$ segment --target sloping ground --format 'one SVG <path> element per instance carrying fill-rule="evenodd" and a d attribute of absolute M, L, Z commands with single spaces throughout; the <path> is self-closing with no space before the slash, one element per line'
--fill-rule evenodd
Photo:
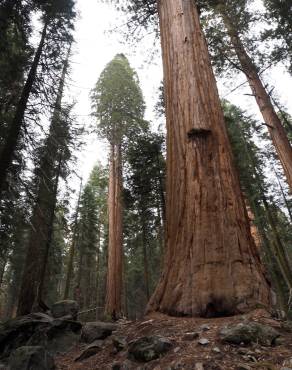
<path fill-rule="evenodd" d="M 111 336 L 103 341 L 102 347 L 97 354 L 86 360 L 79 362 L 74 361 L 82 352 L 84 345 L 78 346 L 65 355 L 61 355 L 56 358 L 57 369 L 64 370 L 83 370 L 99 369 L 103 370 L 118 369 L 124 370 L 133 369 L 146 370 L 150 369 L 161 370 L 189 369 L 200 370 L 230 370 L 237 369 L 278 370 L 287 367 L 292 369 L 292 333 L 282 328 L 282 323 L 271 318 L 265 310 L 257 310 L 249 315 L 210 319 L 186 318 L 178 318 L 170 317 L 156 313 L 146 317 L 143 321 L 129 322 L 121 322 L 118 329 L 113 335 L 125 338 L 128 343 L 140 337 L 158 335 L 169 339 L 173 344 L 172 348 L 158 359 L 146 363 L 136 362 L 128 359 L 127 347 L 119 352 L 115 351 Z M 222 342 L 219 333 L 222 328 L 226 326 L 247 321 L 258 322 L 277 329 L 281 335 L 276 345 L 267 347 L 256 344 L 245 345 L 241 344 L 237 345 L 226 344 Z M 199 332 L 199 337 L 194 339 L 186 338 L 187 332 Z M 202 338 L 206 339 L 210 342 L 204 345 L 199 343 Z"/>

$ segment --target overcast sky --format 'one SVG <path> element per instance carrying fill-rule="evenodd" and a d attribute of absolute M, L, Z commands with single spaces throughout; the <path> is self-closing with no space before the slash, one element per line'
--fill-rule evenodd
<path fill-rule="evenodd" d="M 149 61 L 152 47 L 153 39 L 149 36 L 135 48 L 121 42 L 122 38 L 119 32 L 108 33 L 108 31 L 123 23 L 122 15 L 115 11 L 114 7 L 96 0 L 77 0 L 77 6 L 79 14 L 79 18 L 76 24 L 76 31 L 75 36 L 76 42 L 71 59 L 72 72 L 69 84 L 69 95 L 77 101 L 75 112 L 79 121 L 87 126 L 92 122 L 89 94 L 106 64 L 118 53 L 124 53 L 128 58 L 132 67 L 137 71 L 147 106 L 146 119 L 152 121 L 155 127 L 155 116 L 153 112 L 153 108 L 157 100 L 157 90 L 162 79 L 162 72 L 161 61 L 159 53 L 150 64 L 144 61 Z M 107 156 L 107 149 L 105 144 L 92 135 L 83 151 L 79 156 L 78 172 L 86 180 L 97 159 L 106 164 Z M 227 96 L 231 90 L 245 80 L 242 75 L 235 79 L 224 84 L 220 80 L 218 86 L 221 97 L 225 97 L 235 104 L 239 105 L 244 109 L 260 118 L 254 99 L 245 95 L 250 92 L 247 86 Z M 281 98 L 281 102 L 292 112 L 291 92 L 292 88 L 291 78 L 279 67 L 268 75 L 269 84 L 276 86 L 276 91 Z"/>

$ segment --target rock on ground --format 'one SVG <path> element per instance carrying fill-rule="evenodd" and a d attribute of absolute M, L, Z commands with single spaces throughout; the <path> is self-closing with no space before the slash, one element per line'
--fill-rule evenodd
<path fill-rule="evenodd" d="M 65 317 L 70 319 L 75 320 L 77 319 L 77 315 L 79 310 L 79 306 L 77 302 L 72 300 L 63 300 L 65 301 L 60 301 L 53 304 L 51 308 L 51 313 L 54 318 L 60 318 Z"/>
<path fill-rule="evenodd" d="M 250 322 L 246 323 L 241 323 L 223 328 L 220 333 L 222 342 L 229 343 L 238 345 L 242 343 L 245 344 L 258 343 L 264 346 L 270 346 L 276 344 L 276 340 L 280 335 L 275 329 L 269 326 L 265 325 L 255 322 Z"/>
<path fill-rule="evenodd" d="M 151 361 L 157 358 L 171 349 L 172 345 L 171 341 L 166 338 L 159 336 L 146 336 L 148 337 L 143 337 L 130 343 L 128 351 L 129 357 L 134 359 L 138 361 L 147 362 Z"/>
<path fill-rule="evenodd" d="M 96 340 L 100 339 L 104 339 L 111 335 L 113 331 L 117 330 L 117 325 L 112 323 L 98 322 L 88 322 L 90 323 L 85 323 L 82 329 L 81 339 L 86 343 L 91 343 Z"/>
<path fill-rule="evenodd" d="M 23 346 L 43 346 L 53 353 L 58 352 L 64 352 L 68 350 L 79 341 L 81 329 L 82 325 L 78 322 L 58 319 L 56 320 L 49 316 L 44 314 L 32 314 L 7 321 L 0 329 L 0 358 L 3 359 L 8 358 L 13 350 Z"/>
<path fill-rule="evenodd" d="M 55 369 L 55 365 L 54 360 L 50 354 L 46 351 L 44 347 L 40 346 L 24 346 L 20 347 L 13 352 L 11 354 L 9 362 L 9 369 L 12 370 L 51 370 Z"/>
<path fill-rule="evenodd" d="M 83 351 L 75 360 L 75 362 L 79 362 L 84 360 L 97 354 L 102 348 L 103 341 L 98 340 L 96 341 L 86 347 Z"/>

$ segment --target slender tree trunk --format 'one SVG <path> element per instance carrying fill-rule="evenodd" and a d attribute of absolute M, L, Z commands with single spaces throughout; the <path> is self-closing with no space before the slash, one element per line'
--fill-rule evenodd
<path fill-rule="evenodd" d="M 280 188 L 281 193 L 289 215 L 290 223 L 292 223 L 292 214 L 291 209 L 286 196 L 282 185 L 281 182 L 279 175 L 275 167 L 273 165 L 273 170 Z"/>
<path fill-rule="evenodd" d="M 122 172 L 121 149 L 121 145 L 111 144 L 110 170 L 109 179 L 108 211 L 109 215 L 109 233 L 108 256 L 107 285 L 106 292 L 105 313 L 115 319 L 120 316 L 122 307 L 121 308 L 122 286 L 122 266 L 123 262 L 122 249 L 122 202 L 121 198 L 122 182 Z"/>
<path fill-rule="evenodd" d="M 40 270 L 39 287 L 37 292 L 36 303 L 36 310 L 43 305 L 43 295 L 46 274 L 49 257 L 49 252 L 51 248 L 52 241 L 54 229 L 54 224 L 56 207 L 57 203 L 57 195 L 61 170 L 62 163 L 63 159 L 63 152 L 61 152 L 57 169 L 54 186 L 52 199 L 53 201 L 50 208 L 50 213 L 48 223 L 48 228 L 47 239 L 44 252 L 44 256 L 42 262 L 40 266 Z"/>
<path fill-rule="evenodd" d="M 124 284 L 124 315 L 125 317 L 129 317 L 128 297 L 128 283 L 125 272 L 126 271 L 125 264 L 126 262 L 124 258 L 123 280 Z"/>
<path fill-rule="evenodd" d="M 245 154 L 254 168 L 254 174 L 259 188 L 260 196 L 259 201 L 263 204 L 267 218 L 267 220 L 272 232 L 272 242 L 267 237 L 264 224 L 261 217 L 258 212 L 258 207 L 253 199 L 251 200 L 255 216 L 260 225 L 261 235 L 264 242 L 265 250 L 268 262 L 272 267 L 273 282 L 277 291 L 278 298 L 279 298 L 281 307 L 283 308 L 283 300 L 284 294 L 283 289 L 279 280 L 278 273 L 279 271 L 288 288 L 291 289 L 291 281 L 292 273 L 288 256 L 277 229 L 275 221 L 265 194 L 261 179 L 257 171 L 256 163 L 251 155 L 242 130 L 238 125 L 239 133 L 240 134 L 244 143 Z M 277 270 L 273 266 L 273 256 L 277 265 Z"/>
<path fill-rule="evenodd" d="M 212 70 L 205 40 L 203 36 L 195 3 L 191 0 L 158 0 L 164 71 L 164 83 L 166 95 L 167 138 L 166 222 L 166 255 L 164 269 L 161 279 L 148 305 L 148 311 L 155 310 L 175 315 L 212 316 L 231 314 L 250 310 L 259 302 L 268 305 L 270 301 L 270 287 L 266 280 L 260 260 L 250 232 L 248 219 L 237 175 L 233 164 L 233 160 L 215 80 Z"/>
<path fill-rule="evenodd" d="M 37 298 L 39 295 L 41 268 L 43 261 L 49 230 L 48 220 L 50 219 L 50 213 L 54 200 L 52 196 L 50 180 L 52 181 L 49 177 L 48 182 L 42 177 L 39 192 L 31 222 L 32 226 L 25 263 L 20 292 L 17 313 L 19 316 L 29 314 L 37 304 Z M 42 166 L 42 170 L 46 170 L 46 166 Z M 47 174 L 50 171 L 46 171 Z"/>
<path fill-rule="evenodd" d="M 82 290 L 84 293 L 84 305 L 85 309 L 89 309 L 90 308 L 91 300 L 92 280 L 91 282 L 91 260 L 92 256 L 88 250 L 87 253 L 85 255 L 85 263 L 84 276 L 83 274 L 84 279 L 83 284 L 84 282 L 84 286 Z"/>
<path fill-rule="evenodd" d="M 279 269 L 279 264 L 273 253 L 273 249 L 270 242 L 267 238 L 265 233 L 264 231 L 260 234 L 262 235 L 265 254 L 266 263 L 270 267 L 272 286 L 274 289 L 277 297 L 276 306 L 280 308 L 280 310 L 286 312 L 287 310 L 287 303 L 285 295 L 284 288 L 283 280 L 281 276 L 281 269 Z"/>
<path fill-rule="evenodd" d="M 84 271 L 84 253 L 83 249 L 79 251 L 79 255 L 78 268 L 76 285 L 75 289 L 74 298 L 78 303 L 80 308 L 82 308 L 84 307 L 83 292 L 81 288 L 81 283 Z"/>
<path fill-rule="evenodd" d="M 274 249 L 271 244 L 266 235 L 265 230 L 256 211 L 255 214 L 253 212 L 246 198 L 246 204 L 250 221 L 251 229 L 251 233 L 255 241 L 255 242 L 260 254 L 260 252 L 264 246 L 264 251 L 265 263 L 269 266 L 269 270 L 271 274 L 271 279 L 272 285 L 275 290 L 275 293 L 277 297 L 277 301 L 272 303 L 283 312 L 287 312 L 287 306 L 285 298 L 284 287 L 281 281 L 279 274 L 281 275 L 281 268 L 279 271 L 279 263 L 277 260 L 277 254 L 273 253 Z M 257 218 L 260 223 L 262 229 L 258 228 L 254 222 Z M 274 266 L 274 257 L 276 260 L 277 266 Z M 256 210 L 256 207 L 254 203 L 254 209 Z"/>
<path fill-rule="evenodd" d="M 166 219 L 166 205 L 164 191 L 165 193 L 165 188 L 163 178 L 161 173 L 159 171 L 158 175 L 158 179 L 157 184 L 160 201 L 161 205 L 162 215 L 163 224 L 165 225 Z"/>
<path fill-rule="evenodd" d="M 63 70 L 57 95 L 55 107 L 51 122 L 50 131 L 44 147 L 44 154 L 40 162 L 36 175 L 39 182 L 35 207 L 31 221 L 32 227 L 29 240 L 24 270 L 19 297 L 17 315 L 23 315 L 28 314 L 34 309 L 38 309 L 42 304 L 41 300 L 45 269 L 51 242 L 52 230 L 52 224 L 56 207 L 58 179 L 60 172 L 61 158 L 65 143 L 61 140 L 65 140 L 66 130 L 60 123 L 60 117 L 61 101 L 63 93 L 65 77 L 68 65 L 68 61 L 65 61 Z"/>
<path fill-rule="evenodd" d="M 258 209 L 258 205 L 256 205 L 254 200 L 252 200 L 253 204 L 252 204 L 254 211 L 255 216 L 255 220 L 257 221 L 259 226 L 258 231 L 259 229 L 260 238 L 262 241 L 262 245 L 264 248 L 264 255 L 265 261 L 270 268 L 272 286 L 275 290 L 277 298 L 276 305 L 280 307 L 280 309 L 286 312 L 287 306 L 285 302 L 285 295 L 283 287 L 280 280 L 281 272 L 281 268 L 278 259 L 274 253 L 274 249 L 271 242 L 267 237 L 265 227 L 263 223 L 262 218 L 259 214 Z"/>
<path fill-rule="evenodd" d="M 65 300 L 67 300 L 69 296 L 70 288 L 71 283 L 73 274 L 73 263 L 75 254 L 76 240 L 76 236 L 74 231 L 72 240 L 69 251 L 69 257 L 67 269 L 65 286 L 63 298 Z"/>
<path fill-rule="evenodd" d="M 6 267 L 8 262 L 8 259 L 5 255 L 3 259 L 2 257 L 2 260 L 0 264 L 0 289 L 2 286 L 3 280 L 5 272 Z"/>
<path fill-rule="evenodd" d="M 149 301 L 150 297 L 149 277 L 149 268 L 147 250 L 148 243 L 147 240 L 147 235 L 146 226 L 144 221 L 145 219 L 144 212 L 142 212 L 142 221 L 141 219 L 142 225 L 142 242 L 143 256 L 144 274 L 144 278 L 146 293 L 147 301 Z"/>
<path fill-rule="evenodd" d="M 80 286 L 82 278 L 83 262 L 83 251 L 80 251 L 79 256 L 78 267 L 77 282 L 77 286 Z"/>
<path fill-rule="evenodd" d="M 291 191 L 292 191 L 292 149 L 288 139 L 287 135 L 278 115 L 276 113 L 270 98 L 259 76 L 257 68 L 247 53 L 238 33 L 236 26 L 228 15 L 225 10 L 225 4 L 220 4 L 219 11 L 221 14 L 229 36 L 233 47 L 241 66 L 241 70 L 245 74 L 252 91 L 269 132 L 277 153 L 282 165 Z"/>
<path fill-rule="evenodd" d="M 96 319 L 100 318 L 99 317 L 99 313 L 100 295 L 100 280 L 101 260 L 101 249 L 100 251 L 101 245 L 101 225 L 99 225 L 98 232 L 98 238 L 96 252 L 96 270 L 95 289 L 95 306 L 97 307 L 96 312 Z"/>
<path fill-rule="evenodd" d="M 273 238 L 272 245 L 275 257 L 277 259 L 280 270 L 287 285 L 290 291 L 292 288 L 292 272 L 291 265 L 289 259 L 287 255 L 287 251 L 282 243 L 280 236 L 277 229 L 276 223 L 269 205 L 264 193 L 262 193 L 262 199 L 267 215 L 268 220 L 271 227 Z"/>
<path fill-rule="evenodd" d="M 77 242 L 78 224 L 79 209 L 82 190 L 82 181 L 81 179 L 77 205 L 74 222 L 74 226 L 72 240 L 69 252 L 69 257 L 67 270 L 65 287 L 64 292 L 64 300 L 68 299 L 70 288 L 70 286 L 73 274 L 73 265 L 75 253 L 76 243 Z"/>
<path fill-rule="evenodd" d="M 46 37 L 47 30 L 48 24 L 47 20 L 44 25 L 39 45 L 38 47 L 32 64 L 25 84 L 22 91 L 20 99 L 17 105 L 16 110 L 14 117 L 12 121 L 0 155 L 0 200 L 1 198 L 1 194 L 5 186 L 6 181 L 8 172 L 14 158 L 17 145 L 19 141 L 21 130 L 23 123 L 24 116 L 26 109 L 29 97 L 37 75 L 37 70 L 45 41 Z"/>
<path fill-rule="evenodd" d="M 157 216 L 158 214 L 157 221 L 157 230 L 158 242 L 160 253 L 160 265 L 161 269 L 163 267 L 163 263 L 165 248 L 164 249 L 165 240 L 164 236 L 165 224 L 162 219 L 161 215 L 162 211 L 161 212 L 160 204 L 158 204 L 157 207 Z"/>

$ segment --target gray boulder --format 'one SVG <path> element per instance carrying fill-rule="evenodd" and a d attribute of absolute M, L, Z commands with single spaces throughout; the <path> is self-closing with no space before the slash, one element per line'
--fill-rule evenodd
<path fill-rule="evenodd" d="M 224 328 L 220 331 L 221 340 L 226 343 L 234 344 L 238 345 L 242 343 L 246 345 L 252 343 L 259 343 L 260 345 L 267 346 L 276 345 L 276 340 L 280 335 L 275 329 L 269 326 L 254 322 L 248 322 L 246 323 L 242 323 Z"/>
<path fill-rule="evenodd" d="M 131 342 L 128 350 L 129 358 L 139 361 L 144 362 L 148 362 L 158 358 L 163 354 L 164 354 L 172 348 L 172 342 L 166 338 L 159 336 L 146 336 L 148 337 L 143 337 Z"/>
<path fill-rule="evenodd" d="M 32 314 L 7 321 L 0 330 L 0 357 L 6 359 L 10 356 L 11 352 L 20 347 L 27 346 L 43 346 L 51 352 L 54 353 L 57 351 L 66 351 L 79 341 L 82 325 L 78 322 L 67 320 L 54 319 L 48 315 L 42 314 Z"/>
<path fill-rule="evenodd" d="M 52 357 L 45 349 L 44 347 L 40 346 L 24 346 L 17 349 L 11 354 L 9 362 L 9 366 L 10 370 L 51 370 L 55 369 L 54 359 Z"/>
<path fill-rule="evenodd" d="M 67 318 L 75 320 L 77 319 L 78 312 L 79 310 L 79 306 L 77 302 L 72 300 L 63 300 L 65 301 L 60 301 L 53 304 L 51 308 L 51 313 L 54 318 Z"/>
<path fill-rule="evenodd" d="M 104 339 L 111 335 L 113 331 L 117 330 L 117 325 L 112 323 L 100 322 L 90 322 L 84 324 L 82 329 L 81 340 L 85 342 L 86 343 L 91 343 L 96 340 L 100 339 Z"/>
<path fill-rule="evenodd" d="M 63 353 L 68 351 L 72 349 L 80 340 L 82 325 L 80 322 L 60 319 L 55 319 L 52 323 L 48 329 L 45 334 L 46 338 L 46 346 L 48 350 L 52 353 Z"/>

